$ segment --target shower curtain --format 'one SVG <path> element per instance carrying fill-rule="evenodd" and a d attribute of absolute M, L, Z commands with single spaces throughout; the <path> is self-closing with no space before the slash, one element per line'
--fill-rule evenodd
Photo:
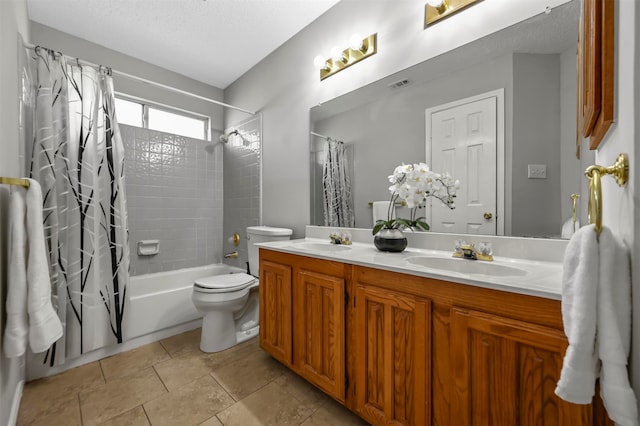
<path fill-rule="evenodd" d="M 324 150 L 323 179 L 324 205 L 324 226 L 343 227 L 355 227 L 355 221 L 351 189 L 351 185 L 344 143 L 330 138 L 326 138 Z"/>
<path fill-rule="evenodd" d="M 28 82 L 23 89 L 25 116 L 26 157 L 29 174 L 41 184 L 43 195 L 43 218 L 49 258 L 53 301 L 65 330 L 64 335 L 42 356 L 41 362 L 50 366 L 62 364 L 65 360 L 110 344 L 123 342 L 123 319 L 126 312 L 126 289 L 129 279 L 129 252 L 124 180 L 124 148 L 115 117 L 113 87 L 109 68 L 84 66 L 56 52 L 38 47 L 27 51 L 25 70 Z"/>

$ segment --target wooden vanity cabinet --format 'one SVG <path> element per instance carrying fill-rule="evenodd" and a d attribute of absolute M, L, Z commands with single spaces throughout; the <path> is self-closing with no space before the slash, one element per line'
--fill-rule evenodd
<path fill-rule="evenodd" d="M 567 343 L 563 332 L 559 301 L 444 281 L 261 249 L 260 265 L 260 339 L 261 347 L 296 372 L 372 424 L 377 425 L 527 425 L 582 425 L 611 424 L 598 399 L 594 405 L 573 405 L 560 400 L 554 393 Z"/>
<path fill-rule="evenodd" d="M 266 351 L 306 379 L 339 401 L 345 403 L 346 384 L 345 361 L 345 281 L 346 273 L 351 267 L 342 263 L 260 249 L 260 345 Z"/>
<path fill-rule="evenodd" d="M 451 413 L 452 424 L 555 425 L 579 424 L 578 420 L 583 418 L 587 424 L 588 411 L 580 406 L 564 402 L 554 394 L 567 344 L 562 331 L 481 312 L 458 308 L 453 308 L 451 312 L 451 346 L 453 369 L 454 396 Z"/>
<path fill-rule="evenodd" d="M 287 366 L 292 365 L 292 266 L 285 264 L 261 259 L 259 268 L 260 286 L 259 297 L 260 307 L 259 311 L 260 327 L 260 346 L 275 358 Z"/>
<path fill-rule="evenodd" d="M 294 344 L 293 363 L 297 372 L 303 377 L 310 381 L 341 402 L 345 402 L 345 281 L 343 277 L 317 272 L 321 268 L 308 269 L 309 265 L 303 265 L 296 272 L 294 282 L 294 300 L 293 315 L 294 321 L 293 338 Z M 325 262 L 319 262 L 318 266 Z"/>
<path fill-rule="evenodd" d="M 430 301 L 410 295 L 357 284 L 355 288 L 355 305 L 354 309 L 355 321 L 355 346 L 351 349 L 354 353 L 354 368 L 353 373 L 355 398 L 353 409 L 363 418 L 373 424 L 420 425 L 429 424 L 430 406 L 429 384 L 430 368 Z"/>

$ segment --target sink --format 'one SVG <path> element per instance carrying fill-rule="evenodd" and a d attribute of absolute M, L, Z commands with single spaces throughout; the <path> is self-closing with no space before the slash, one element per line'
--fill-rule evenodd
<path fill-rule="evenodd" d="M 327 243 L 298 243 L 294 247 L 306 250 L 326 252 L 336 252 L 350 250 L 351 248 L 350 246 L 342 245 Z"/>
<path fill-rule="evenodd" d="M 447 258 L 426 256 L 408 257 L 407 262 L 415 265 L 422 266 L 434 269 L 467 274 L 477 275 L 498 276 L 524 276 L 528 272 L 520 268 L 497 264 L 492 262 L 468 260 L 455 258 Z"/>

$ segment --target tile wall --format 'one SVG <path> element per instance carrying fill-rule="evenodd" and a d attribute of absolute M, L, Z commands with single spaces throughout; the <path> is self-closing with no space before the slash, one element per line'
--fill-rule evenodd
<path fill-rule="evenodd" d="M 125 148 L 125 175 L 130 236 L 131 264 L 131 275 L 159 272 L 220 262 L 222 257 L 223 195 L 223 149 L 221 144 L 123 125 L 119 125 Z M 137 251 L 138 240 L 160 240 L 160 253 L 152 256 L 138 256 Z"/>
<path fill-rule="evenodd" d="M 261 123 L 261 116 L 258 115 L 240 124 L 225 130 L 227 134 L 233 130 L 237 129 L 241 136 L 232 135 L 224 148 L 224 192 L 225 196 L 224 215 L 224 226 L 225 234 L 223 243 L 224 253 L 238 251 L 240 257 L 233 259 L 224 259 L 225 263 L 244 268 L 248 259 L 246 232 L 246 227 L 261 224 L 261 149 L 262 142 Z M 227 240 L 237 231 L 241 236 L 241 243 L 237 248 Z M 256 270 L 250 272 L 257 274 Z"/>

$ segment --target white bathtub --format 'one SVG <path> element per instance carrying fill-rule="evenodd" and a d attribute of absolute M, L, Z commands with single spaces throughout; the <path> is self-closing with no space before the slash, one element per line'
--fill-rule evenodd
<path fill-rule="evenodd" d="M 126 340 L 156 332 L 201 318 L 200 314 L 196 310 L 191 299 L 194 280 L 201 277 L 231 273 L 246 272 L 242 269 L 223 264 L 214 264 L 199 267 L 187 268 L 173 271 L 147 274 L 131 277 L 127 291 L 128 295 L 127 300 L 128 305 L 125 309 L 124 326 L 124 336 Z"/>

